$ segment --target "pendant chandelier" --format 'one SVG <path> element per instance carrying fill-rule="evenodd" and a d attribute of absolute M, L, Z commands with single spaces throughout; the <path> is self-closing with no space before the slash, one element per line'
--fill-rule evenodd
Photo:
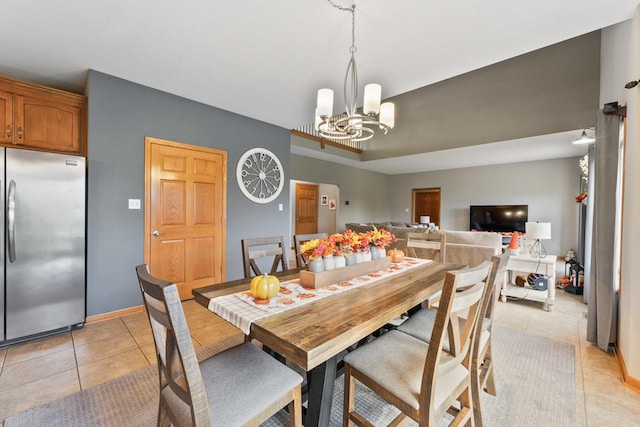
<path fill-rule="evenodd" d="M 332 6 L 342 11 L 350 12 L 352 16 L 352 32 L 350 52 L 351 56 L 347 68 L 344 81 L 344 91 L 345 113 L 333 116 L 333 89 L 322 88 L 318 92 L 314 126 L 317 132 L 326 139 L 338 141 L 362 142 L 371 139 L 375 134 L 376 127 L 386 134 L 394 127 L 395 117 L 395 105 L 390 102 L 381 103 L 381 86 L 375 83 L 366 85 L 364 89 L 364 98 L 362 113 L 358 113 L 356 105 L 358 94 L 358 80 L 355 56 L 357 49 L 355 45 L 355 4 L 348 8 L 337 5 L 328 0 Z"/>

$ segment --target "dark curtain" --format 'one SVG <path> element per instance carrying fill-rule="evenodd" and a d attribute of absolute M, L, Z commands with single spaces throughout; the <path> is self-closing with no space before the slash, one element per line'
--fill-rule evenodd
<path fill-rule="evenodd" d="M 616 342 L 617 332 L 617 317 L 619 278 L 619 226 L 620 170 L 621 117 L 614 115 L 605 115 L 599 112 L 597 118 L 595 147 L 590 150 L 590 157 L 593 152 L 593 169 L 589 175 L 589 181 L 593 180 L 593 194 L 587 195 L 592 205 L 590 258 L 585 266 L 589 292 L 588 307 L 587 339 L 606 352 L 610 345 Z"/>

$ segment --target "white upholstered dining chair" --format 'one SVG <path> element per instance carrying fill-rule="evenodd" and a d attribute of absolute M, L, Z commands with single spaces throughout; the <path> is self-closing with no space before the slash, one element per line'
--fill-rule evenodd
<path fill-rule="evenodd" d="M 217 354 L 199 363 L 197 359 L 178 293 L 176 285 L 151 276 L 146 265 L 138 265 L 136 269 L 141 291 L 153 334 L 157 359 L 160 387 L 160 398 L 157 426 L 258 426 L 288 404 L 290 425 L 301 426 L 301 389 L 302 377 L 250 343 L 244 343 Z"/>
<path fill-rule="evenodd" d="M 454 413 L 453 425 L 473 424 L 473 400 L 471 394 L 471 351 L 475 322 L 478 318 L 484 296 L 488 289 L 487 278 L 492 265 L 488 261 L 476 267 L 447 273 L 431 336 L 429 343 L 396 330 L 391 331 L 344 356 L 345 368 L 345 388 L 343 425 L 370 425 L 364 416 L 355 410 L 355 383 L 356 379 L 402 412 L 389 425 L 400 425 L 408 416 L 422 426 L 435 425 L 446 412 Z M 445 337 L 451 337 L 448 352 L 443 349 Z M 468 320 L 461 323 L 461 315 L 466 315 Z"/>

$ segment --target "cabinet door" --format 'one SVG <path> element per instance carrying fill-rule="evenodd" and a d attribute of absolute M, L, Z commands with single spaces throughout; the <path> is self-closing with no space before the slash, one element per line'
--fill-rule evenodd
<path fill-rule="evenodd" d="M 0 143 L 9 144 L 13 142 L 13 126 L 12 122 L 13 118 L 13 95 L 8 92 L 0 91 Z"/>
<path fill-rule="evenodd" d="M 37 97 L 25 96 L 16 96 L 15 121 L 15 142 L 19 145 L 48 150 L 75 153 L 80 153 L 80 144 L 82 128 L 83 112 L 80 106 L 62 102 L 54 97 L 41 96 Z"/>

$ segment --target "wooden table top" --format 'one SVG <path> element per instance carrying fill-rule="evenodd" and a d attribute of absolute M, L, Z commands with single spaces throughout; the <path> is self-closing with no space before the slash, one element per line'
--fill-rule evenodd
<path fill-rule="evenodd" d="M 252 324 L 251 329 L 252 337 L 284 356 L 288 360 L 308 371 L 366 337 L 406 311 L 424 301 L 442 288 L 446 272 L 466 267 L 460 264 L 445 264 L 434 262 L 406 270 L 401 273 L 379 281 L 309 303 L 259 320 Z M 193 294 L 197 302 L 207 307 L 211 298 L 248 289 L 250 278 L 194 289 Z M 278 273 L 281 281 L 290 280 L 299 277 L 297 269 Z"/>

